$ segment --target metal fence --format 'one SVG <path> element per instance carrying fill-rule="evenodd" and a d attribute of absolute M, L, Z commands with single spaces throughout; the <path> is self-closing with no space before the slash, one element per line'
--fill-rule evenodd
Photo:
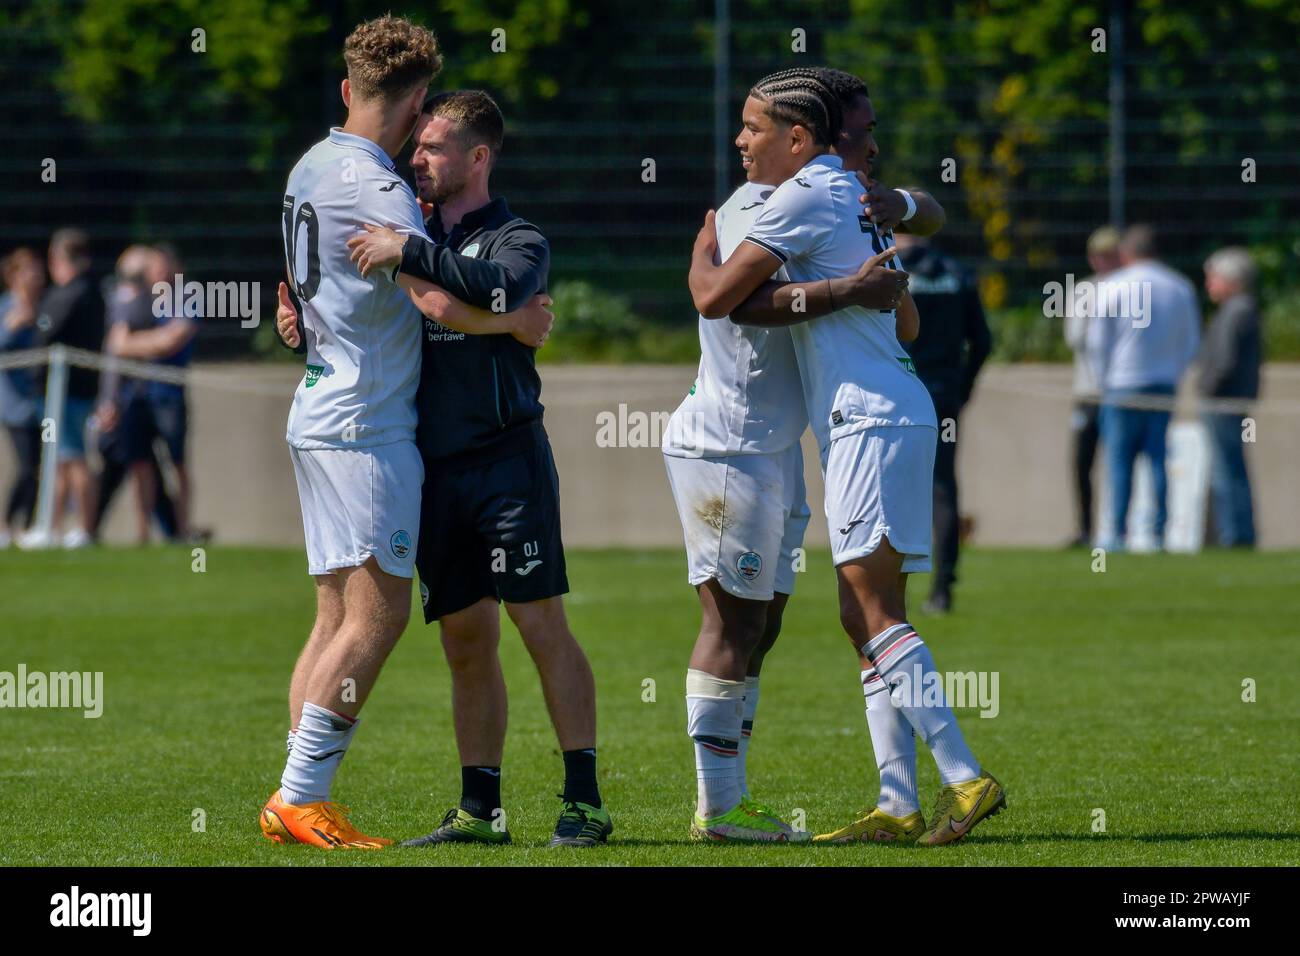
<path fill-rule="evenodd" d="M 1043 282 L 1080 269 L 1086 233 L 1111 217 L 1116 172 L 1124 186 L 1120 208 L 1127 220 L 1153 222 L 1173 263 L 1193 274 L 1210 248 L 1230 242 L 1293 243 L 1300 209 L 1300 56 L 1291 37 L 1278 36 L 1275 48 L 1237 49 L 1230 34 L 1215 42 L 1213 54 L 1170 67 L 1161 49 L 1143 44 L 1140 11 L 1119 22 L 1103 9 L 1098 18 L 1123 45 L 1081 77 L 1073 93 L 1091 105 L 1084 115 L 1044 120 L 1013 114 L 993 122 L 981 105 L 999 94 L 1016 58 L 973 54 L 946 58 L 947 78 L 938 86 L 917 46 L 917 24 L 959 40 L 979 28 L 979 22 L 944 19 L 944 4 L 921 4 L 916 18 L 868 16 L 863 2 L 766 3 L 678 0 L 587 4 L 586 24 L 564 32 L 547 56 L 549 64 L 601 50 L 601 61 L 548 97 L 503 97 L 508 143 L 493 186 L 546 232 L 553 245 L 552 279 L 581 278 L 625 294 L 648 319 L 678 325 L 694 321 L 684 279 L 692 238 L 720 183 L 734 185 L 742 177 L 730 146 L 745 91 L 760 75 L 792 65 L 829 62 L 864 74 L 881 120 L 884 180 L 929 188 L 948 210 L 943 244 L 983 275 L 995 307 L 1039 300 Z M 163 121 L 93 123 L 74 116 L 57 82 L 59 55 L 54 38 L 13 21 L 21 5 L 10 4 L 0 25 L 0 74 L 8 90 L 6 147 L 0 154 L 0 253 L 19 244 L 42 245 L 61 224 L 85 226 L 104 268 L 129 241 L 167 239 L 177 244 L 194 278 L 261 282 L 268 317 L 283 264 L 278 224 L 283 180 L 298 155 L 341 118 L 338 47 L 351 23 L 335 22 L 304 55 L 314 62 L 311 88 L 284 91 L 282 113 L 250 122 L 212 114 L 206 100 Z M 205 322 L 203 355 L 245 353 L 250 335 L 235 322 Z M 995 209 L 974 173 L 996 174 L 998 145 L 1016 124 L 1023 130 Z M 1063 24 L 1058 38 L 1063 58 L 1089 39 L 1079 24 Z M 197 67 L 180 61 L 160 82 L 173 87 L 197 81 Z M 43 183 L 44 159 L 57 160 L 57 183 Z M 940 178 L 946 158 L 957 158 L 957 182 Z M 805 52 L 791 51 L 794 29 L 806 30 Z M 1257 163 L 1257 181 L 1243 182 L 1242 162 Z M 655 160 L 654 182 L 643 181 L 644 160 Z M 1122 116 L 1122 149 L 1116 139 L 1116 108 Z M 65 3 L 66 17 L 76 17 L 78 4 Z"/>

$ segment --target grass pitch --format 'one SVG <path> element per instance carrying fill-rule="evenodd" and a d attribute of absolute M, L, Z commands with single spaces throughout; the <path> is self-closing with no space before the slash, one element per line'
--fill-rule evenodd
<path fill-rule="evenodd" d="M 598 687 L 601 786 L 617 827 L 610 846 L 577 852 L 545 849 L 558 810 L 562 768 L 534 669 L 508 621 L 503 622 L 503 660 L 512 701 L 502 791 L 515 845 L 344 853 L 272 845 L 258 834 L 257 814 L 283 769 L 287 679 L 312 617 L 312 590 L 299 552 L 213 547 L 204 573 L 192 572 L 190 551 L 170 548 L 37 554 L 0 553 L 0 671 L 103 671 L 105 707 L 97 720 L 71 710 L 0 710 L 0 864 L 71 865 L 1005 865 L 1294 865 L 1300 858 L 1298 596 L 1300 553 L 1110 556 L 1106 573 L 1092 573 L 1088 553 L 975 551 L 964 554 L 956 614 L 939 620 L 913 615 L 941 670 L 998 672 L 999 712 L 987 720 L 970 708 L 957 712 L 973 750 L 1007 787 L 1010 809 L 950 848 L 693 846 L 686 835 L 695 797 L 691 747 L 685 735 L 684 672 L 699 618 L 680 553 L 578 552 L 570 554 L 570 621 L 592 660 Z M 785 812 L 801 808 L 814 833 L 840 825 L 875 798 L 876 778 L 853 655 L 839 628 L 829 554 L 813 552 L 785 618 L 785 632 L 767 664 L 749 761 L 754 795 Z M 334 789 L 363 831 L 401 838 L 427 833 L 458 796 L 459 776 L 450 715 L 448 678 L 437 635 L 414 619 L 364 711 L 364 721 Z M 923 747 L 920 768 L 923 810 L 929 811 L 939 781 Z M 1243 680 L 1254 680 L 1256 702 L 1243 702 Z"/>

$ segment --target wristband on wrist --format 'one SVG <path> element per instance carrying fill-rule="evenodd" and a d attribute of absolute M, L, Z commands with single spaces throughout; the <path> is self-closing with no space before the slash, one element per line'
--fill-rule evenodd
<path fill-rule="evenodd" d="M 901 221 L 907 221 L 911 219 L 917 211 L 917 205 L 910 193 L 902 189 L 895 189 L 904 199 L 907 207 L 905 214 L 901 217 Z"/>

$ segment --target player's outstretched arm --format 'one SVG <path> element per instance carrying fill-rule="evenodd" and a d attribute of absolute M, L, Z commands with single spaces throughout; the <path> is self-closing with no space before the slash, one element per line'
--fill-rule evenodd
<path fill-rule="evenodd" d="M 555 318 L 548 308 L 553 303 L 548 295 L 535 295 L 520 308 L 510 312 L 499 313 L 470 306 L 429 282 L 402 273 L 398 275 L 397 283 L 407 291 L 417 308 L 426 316 L 451 329 L 475 335 L 508 334 L 529 347 L 540 347 L 549 335 Z"/>
<path fill-rule="evenodd" d="M 897 230 L 921 237 L 933 235 L 942 229 L 946 222 L 946 214 L 941 204 L 928 193 L 917 189 L 906 190 L 916 203 L 916 213 L 908 220 L 898 222 Z"/>
<path fill-rule="evenodd" d="M 543 287 L 549 266 L 549 247 L 540 233 L 530 228 L 514 229 L 499 243 L 491 258 L 483 259 L 459 254 L 420 235 L 406 235 L 375 225 L 363 224 L 364 232 L 348 241 L 350 256 L 364 277 L 377 270 L 411 276 L 442 288 L 459 300 L 476 308 L 514 310 L 524 305 Z"/>
<path fill-rule="evenodd" d="M 946 222 L 946 215 L 941 205 L 927 192 L 917 189 L 898 190 L 886 186 L 860 172 L 856 175 L 867 191 L 859 199 L 864 204 L 864 212 L 868 219 L 881 229 L 896 230 L 919 236 L 929 236 L 938 232 Z M 915 206 L 915 212 L 904 221 L 903 217 L 907 215 L 908 203 L 902 192 L 906 192 Z"/>
<path fill-rule="evenodd" d="M 892 246 L 869 258 L 854 276 L 786 283 L 767 281 L 729 315 L 736 324 L 765 327 L 789 326 L 823 316 L 850 305 L 855 305 L 874 310 L 891 310 L 898 306 L 907 286 L 908 273 L 888 267 L 887 262 L 896 253 Z"/>

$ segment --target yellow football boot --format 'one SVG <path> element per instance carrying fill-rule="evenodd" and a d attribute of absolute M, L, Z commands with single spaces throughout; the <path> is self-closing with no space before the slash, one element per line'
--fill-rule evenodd
<path fill-rule="evenodd" d="M 262 833 L 266 838 L 281 844 L 300 843 L 328 849 L 379 849 L 391 845 L 392 840 L 368 836 L 355 829 L 347 818 L 348 808 L 332 802 L 317 802 L 300 805 L 284 803 L 278 790 L 271 797 L 261 813 L 260 822 Z"/>
<path fill-rule="evenodd" d="M 1000 783 L 990 773 L 982 772 L 980 776 L 972 780 L 943 787 L 937 801 L 934 814 L 925 833 L 916 840 L 921 845 L 933 846 L 951 843 L 961 840 L 981 821 L 998 813 L 1006 807 L 1006 794 Z"/>
<path fill-rule="evenodd" d="M 902 818 L 894 817 L 877 808 L 862 812 L 858 818 L 840 829 L 813 837 L 813 842 L 819 844 L 837 844 L 859 842 L 913 843 L 925 830 L 925 820 L 918 810 Z"/>

